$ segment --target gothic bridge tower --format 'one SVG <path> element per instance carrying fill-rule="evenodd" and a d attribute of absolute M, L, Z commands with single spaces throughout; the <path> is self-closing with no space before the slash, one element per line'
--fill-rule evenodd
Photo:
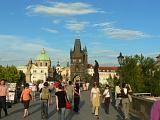
<path fill-rule="evenodd" d="M 80 39 L 76 39 L 75 42 L 73 51 L 71 48 L 70 53 L 70 67 L 71 75 L 70 77 L 72 81 L 75 76 L 79 76 L 82 81 L 85 79 L 85 74 L 87 73 L 88 57 L 87 49 L 86 47 L 82 49 L 81 46 L 81 44 Z"/>

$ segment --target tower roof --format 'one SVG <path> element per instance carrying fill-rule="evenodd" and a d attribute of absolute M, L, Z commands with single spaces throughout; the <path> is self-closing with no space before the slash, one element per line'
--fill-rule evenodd
<path fill-rule="evenodd" d="M 75 52 L 80 52 L 81 50 L 81 44 L 80 39 L 77 39 L 75 40 L 74 49 Z"/>
<path fill-rule="evenodd" d="M 46 52 L 47 51 L 43 48 L 41 51 L 41 53 L 37 56 L 35 60 L 42 60 L 40 61 L 50 60 L 50 58 Z"/>

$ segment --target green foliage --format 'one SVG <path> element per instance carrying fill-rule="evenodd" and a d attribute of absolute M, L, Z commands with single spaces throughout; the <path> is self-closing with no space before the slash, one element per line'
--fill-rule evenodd
<path fill-rule="evenodd" d="M 89 74 L 85 74 L 84 76 L 85 82 L 87 82 L 91 84 L 93 84 L 92 80 L 92 76 Z"/>
<path fill-rule="evenodd" d="M 120 80 L 121 78 L 123 82 L 128 83 L 131 85 L 133 91 L 136 92 L 150 92 L 154 95 L 160 95 L 159 86 L 160 88 L 160 74 L 158 66 L 156 66 L 156 61 L 152 58 L 149 57 L 145 58 L 142 54 L 140 55 L 130 56 L 126 56 L 124 60 L 124 63 L 118 71 L 119 76 L 120 74 Z"/>
<path fill-rule="evenodd" d="M 24 71 L 19 71 L 19 78 L 17 82 L 18 85 L 23 84 L 23 86 L 26 82 L 25 77 L 26 77 L 24 73 L 22 72 Z"/>
<path fill-rule="evenodd" d="M 3 67 L 5 66 L 0 66 L 0 79 L 4 79 L 8 81 L 7 82 L 20 84 L 22 81 L 25 81 L 25 74 L 21 71 L 19 72 L 16 67 L 12 65 L 13 66 L 9 66 Z"/>
<path fill-rule="evenodd" d="M 100 92 L 102 95 L 105 89 L 106 84 L 101 84 L 100 82 L 99 85 Z"/>

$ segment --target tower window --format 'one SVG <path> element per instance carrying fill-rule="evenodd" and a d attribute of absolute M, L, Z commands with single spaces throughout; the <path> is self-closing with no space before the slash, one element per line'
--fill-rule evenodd
<path fill-rule="evenodd" d="M 46 62 L 46 67 L 48 65 Z"/>
<path fill-rule="evenodd" d="M 77 62 L 76 61 L 76 59 L 73 59 L 73 63 Z"/>
<path fill-rule="evenodd" d="M 40 66 L 42 66 L 42 62 L 41 61 Z"/>

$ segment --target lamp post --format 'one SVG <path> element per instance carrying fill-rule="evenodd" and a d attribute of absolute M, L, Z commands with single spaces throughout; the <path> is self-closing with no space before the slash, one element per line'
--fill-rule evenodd
<path fill-rule="evenodd" d="M 123 57 L 121 51 L 120 54 L 117 58 L 120 66 L 120 71 L 121 69 L 121 68 L 124 62 L 124 55 Z M 120 83 L 122 89 L 122 79 L 120 75 Z"/>

